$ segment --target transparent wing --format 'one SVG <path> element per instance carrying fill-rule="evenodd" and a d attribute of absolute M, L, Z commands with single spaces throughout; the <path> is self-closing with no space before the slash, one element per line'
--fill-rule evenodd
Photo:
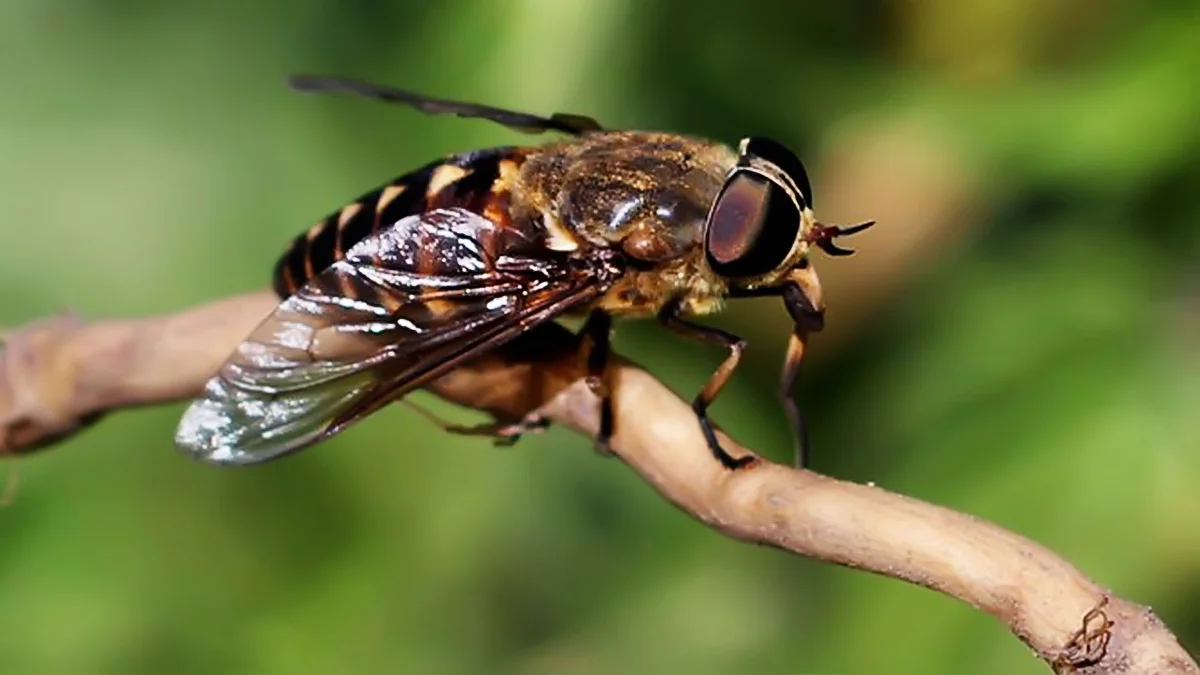
<path fill-rule="evenodd" d="M 362 242 L 286 300 L 243 341 L 184 414 L 176 433 L 176 446 L 199 460 L 219 464 L 255 464 L 293 452 L 337 433 L 377 409 L 436 378 L 462 362 L 510 340 L 526 329 L 600 295 L 607 287 L 604 270 L 542 252 L 521 237 L 463 209 L 448 209 L 410 216 Z"/>

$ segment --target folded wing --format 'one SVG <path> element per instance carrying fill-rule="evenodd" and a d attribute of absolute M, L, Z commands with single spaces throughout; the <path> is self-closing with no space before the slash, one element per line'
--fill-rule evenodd
<path fill-rule="evenodd" d="M 176 432 L 176 445 L 196 459 L 215 464 L 253 464 L 280 457 L 332 436 L 377 409 L 430 382 L 461 363 L 509 341 L 528 328 L 596 298 L 611 284 L 615 271 L 596 261 L 574 260 L 540 246 L 525 233 L 503 227 L 464 209 L 444 209 L 407 217 L 363 241 L 287 299 L 243 341 L 185 413 Z"/>
<path fill-rule="evenodd" d="M 290 78 L 291 85 L 299 91 L 316 92 L 344 92 L 388 102 L 405 104 L 427 114 L 452 114 L 460 117 L 486 119 L 523 132 L 537 134 L 547 131 L 557 131 L 573 135 L 582 135 L 603 130 L 599 122 L 588 116 L 566 113 L 554 113 L 549 118 L 476 103 L 439 99 L 390 86 L 366 82 L 349 78 L 307 75 L 296 75 Z"/>

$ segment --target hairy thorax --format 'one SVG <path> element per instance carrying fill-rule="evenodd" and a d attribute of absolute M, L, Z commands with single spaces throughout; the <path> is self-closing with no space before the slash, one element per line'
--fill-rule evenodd
<path fill-rule="evenodd" d="M 594 305 L 616 316 L 647 316 L 656 314 L 670 301 L 677 298 L 681 300 L 683 313 L 697 315 L 710 314 L 720 310 L 727 291 L 726 284 L 710 272 L 697 255 L 689 255 L 674 260 L 656 269 L 627 271 Z"/>
<path fill-rule="evenodd" d="M 547 232 L 548 245 L 556 250 L 581 252 L 598 247 L 622 251 L 630 262 L 631 270 L 600 300 L 600 306 L 615 314 L 651 314 L 674 297 L 683 296 L 688 313 L 708 313 L 717 309 L 725 288 L 706 266 L 702 249 L 703 228 L 709 207 L 736 159 L 732 149 L 722 144 L 673 134 L 650 132 L 612 132 L 545 146 L 529 156 L 522 166 L 516 199 L 528 212 L 524 216 L 541 221 Z"/>

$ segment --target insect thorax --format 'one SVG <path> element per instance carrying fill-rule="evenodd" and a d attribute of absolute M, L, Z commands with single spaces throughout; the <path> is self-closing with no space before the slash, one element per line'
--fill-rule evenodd
<path fill-rule="evenodd" d="M 526 160 L 521 171 L 526 203 L 541 212 L 551 228 L 559 224 L 577 244 L 623 247 L 632 258 L 648 262 L 661 262 L 687 254 L 700 243 L 706 213 L 735 157 L 727 146 L 673 134 L 646 132 L 611 132 L 544 146 Z"/>
<path fill-rule="evenodd" d="M 516 197 L 522 208 L 545 227 L 549 247 L 562 251 L 585 251 L 598 247 L 621 250 L 631 262 L 630 269 L 599 304 L 615 314 L 646 314 L 656 312 L 668 299 L 682 294 L 689 309 L 701 313 L 716 310 L 725 285 L 708 271 L 701 246 L 706 215 L 736 157 L 731 148 L 714 142 L 671 134 L 648 132 L 615 132 L 591 135 L 541 147 L 524 161 Z"/>

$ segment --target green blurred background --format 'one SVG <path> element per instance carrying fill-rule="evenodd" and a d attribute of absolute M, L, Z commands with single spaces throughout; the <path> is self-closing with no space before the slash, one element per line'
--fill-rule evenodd
<path fill-rule="evenodd" d="M 283 81 L 293 71 L 351 75 L 518 109 L 590 113 L 611 126 L 671 129 L 729 140 L 757 132 L 787 141 L 811 164 L 818 216 L 837 223 L 876 218 L 882 224 L 856 239 L 857 257 L 818 261 L 830 300 L 829 327 L 811 350 L 801 394 L 814 428 L 817 471 L 881 486 L 988 518 L 1051 547 L 1119 594 L 1152 606 L 1193 650 L 1200 648 L 1200 14 L 1194 3 L 1075 0 L 781 2 L 542 0 L 426 3 L 372 0 L 163 3 L 134 0 L 3 0 L 0 12 L 0 324 L 17 324 L 68 306 L 90 317 L 155 314 L 266 285 L 275 258 L 295 233 L 363 191 L 443 153 L 531 139 L 484 122 L 429 117 L 364 100 L 292 94 Z M 21 462 L 17 500 L 0 512 L 0 674 L 571 673 L 1042 673 L 1046 669 L 995 620 L 933 592 L 727 540 L 667 505 L 620 463 L 596 459 L 586 439 L 557 430 L 501 452 L 484 441 L 445 437 L 408 409 L 393 408 L 313 451 L 255 470 L 212 470 L 184 459 L 170 444 L 182 404 L 119 414 L 52 451 Z M 785 461 L 791 442 L 773 395 L 787 322 L 777 301 L 742 302 L 716 322 L 751 339 L 750 357 L 714 414 L 736 437 Z M 690 396 L 720 356 L 642 323 L 621 327 L 617 347 Z"/>

